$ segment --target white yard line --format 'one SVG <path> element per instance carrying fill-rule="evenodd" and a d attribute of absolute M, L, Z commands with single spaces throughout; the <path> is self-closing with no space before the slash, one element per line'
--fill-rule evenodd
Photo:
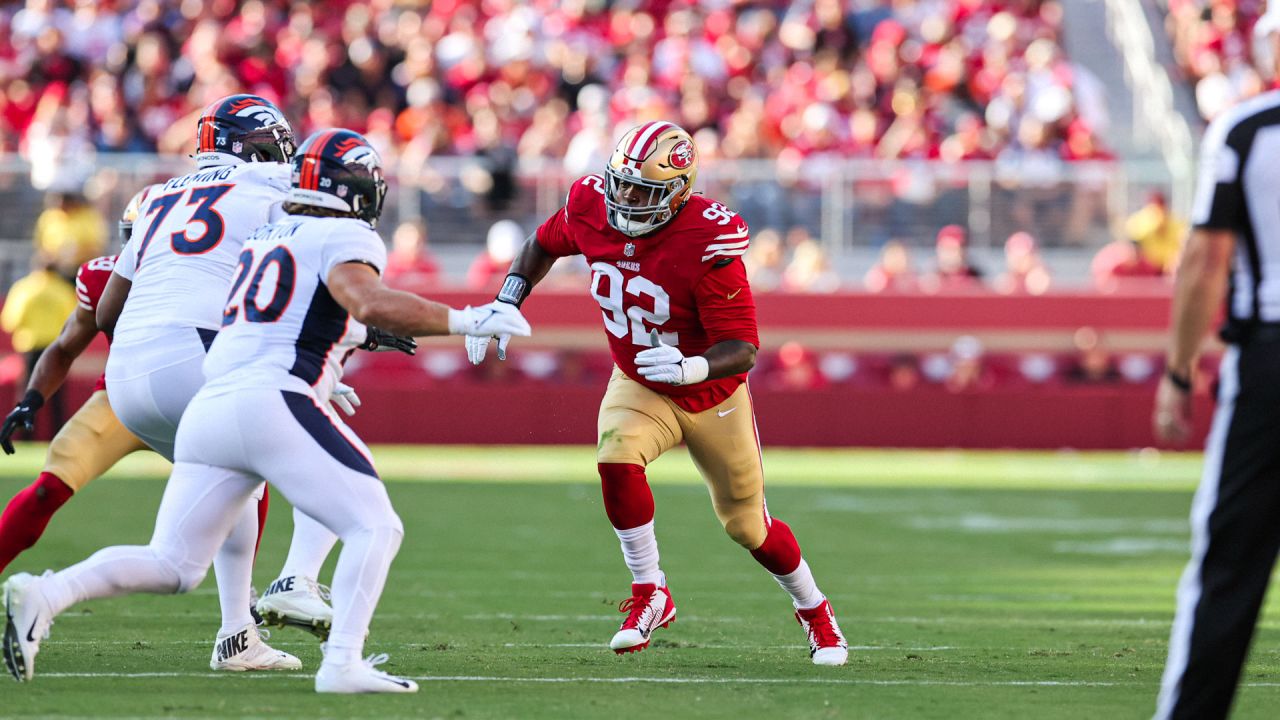
<path fill-rule="evenodd" d="M 888 686 L 995 687 L 1143 687 L 1154 686 L 1154 682 L 1127 682 L 1048 680 L 972 681 L 899 679 L 880 680 L 848 678 L 685 678 L 632 676 L 624 677 L 539 677 L 450 675 L 427 675 L 423 676 L 405 676 L 416 681 L 441 683 L 458 682 L 528 684 L 560 684 L 583 683 L 617 684 L 638 683 L 693 685 L 759 685 L 786 684 Z M 181 678 L 300 679 L 312 679 L 312 675 L 301 673 L 201 673 L 151 672 L 147 673 L 39 673 L 38 678 L 107 678 L 124 679 Z M 1280 682 L 1245 682 L 1244 687 L 1280 687 Z"/>
<path fill-rule="evenodd" d="M 131 641 L 111 640 L 51 640 L 51 646 L 113 646 L 136 647 L 141 651 L 158 646 L 207 647 L 210 642 L 185 640 Z M 750 644 L 706 644 L 691 642 L 670 647 L 656 646 L 656 648 L 676 650 L 807 650 L 807 646 L 802 644 L 782 644 L 772 645 Z M 582 643 L 508 643 L 499 646 L 506 648 L 536 648 L 545 649 L 564 648 L 599 649 L 603 651 L 608 649 L 608 642 Z M 849 647 L 849 651 L 898 651 L 909 652 L 961 650 L 959 646 L 920 646 L 916 647 L 854 645 Z M 319 647 L 319 641 L 278 641 L 273 638 L 268 643 L 274 647 Z M 447 650 L 490 649 L 499 645 L 486 643 L 449 643 Z M 428 641 L 409 643 L 376 643 L 378 648 L 416 648 L 434 645 Z M 984 647 L 978 649 L 989 650 L 994 648 Z"/>
<path fill-rule="evenodd" d="M 682 644 L 667 648 L 660 645 L 654 648 L 675 650 L 706 649 L 726 650 L 745 649 L 769 649 L 798 650 L 807 649 L 804 644 L 784 645 L 701 644 L 697 642 L 688 645 Z M 607 643 L 552 643 L 548 644 L 532 643 L 504 643 L 502 647 L 513 648 L 594 648 L 607 649 Z M 954 646 L 904 647 L 884 646 L 862 646 L 854 645 L 847 648 L 851 651 L 874 651 L 895 650 L 907 652 L 918 651 L 934 651 L 957 650 L 961 648 Z"/>

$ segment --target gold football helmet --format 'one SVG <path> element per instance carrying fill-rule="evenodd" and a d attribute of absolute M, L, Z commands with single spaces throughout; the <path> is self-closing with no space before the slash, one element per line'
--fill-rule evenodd
<path fill-rule="evenodd" d="M 160 185 L 152 184 L 144 187 L 133 196 L 126 206 L 119 221 L 118 229 L 122 247 L 129 242 L 134 224 L 142 211 L 142 206 L 151 191 Z"/>
<path fill-rule="evenodd" d="M 685 130 L 669 122 L 653 121 L 631 129 L 621 137 L 606 167 L 606 185 L 605 202 L 609 224 L 623 234 L 634 237 L 652 232 L 671 220 L 691 195 L 697 171 L 697 153 L 692 138 Z"/>

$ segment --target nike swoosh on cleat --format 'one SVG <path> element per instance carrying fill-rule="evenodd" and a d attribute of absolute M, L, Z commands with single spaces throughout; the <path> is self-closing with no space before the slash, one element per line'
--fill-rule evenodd
<path fill-rule="evenodd" d="M 27 634 L 27 642 L 36 642 L 33 634 L 34 628 L 37 623 L 38 618 L 33 620 Z"/>
<path fill-rule="evenodd" d="M 383 677 L 379 678 L 392 683 L 404 688 L 408 688 L 412 686 L 406 681 L 394 679 L 389 677 Z"/>

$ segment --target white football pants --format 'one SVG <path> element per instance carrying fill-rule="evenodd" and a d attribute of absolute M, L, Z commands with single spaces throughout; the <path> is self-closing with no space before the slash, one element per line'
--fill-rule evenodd
<path fill-rule="evenodd" d="M 155 451 L 172 462 L 174 458 L 176 433 L 185 410 L 204 382 L 203 365 L 208 346 L 217 334 L 209 329 L 183 328 L 158 328 L 153 338 L 145 344 L 117 345 L 110 350 L 106 371 L 108 396 L 113 410 L 123 425 Z M 257 502 L 263 497 L 261 484 L 241 509 L 234 530 L 216 556 L 214 564 L 218 583 L 222 616 L 221 635 L 231 633 L 252 622 L 250 607 L 253 562 L 258 534 Z"/>
<path fill-rule="evenodd" d="M 390 567 L 403 535 L 403 526 L 371 464 L 367 448 L 328 408 L 309 395 L 270 389 L 244 389 L 216 395 L 198 394 L 187 410 L 178 433 L 176 463 L 161 504 L 153 538 L 149 546 L 108 548 L 77 566 L 56 574 L 47 596 L 56 614 L 78 600 L 137 592 L 171 593 L 188 591 L 200 584 L 219 548 L 231 533 L 241 510 L 264 478 L 295 506 L 336 534 L 343 542 L 333 582 L 334 623 L 329 642 L 331 648 L 359 654 Z"/>

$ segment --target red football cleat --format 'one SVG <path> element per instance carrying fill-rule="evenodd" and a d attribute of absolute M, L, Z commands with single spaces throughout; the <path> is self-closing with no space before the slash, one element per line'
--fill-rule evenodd
<path fill-rule="evenodd" d="M 609 646 L 618 654 L 638 652 L 649 646 L 651 631 L 670 625 L 675 620 L 676 608 L 668 588 L 650 584 L 632 584 L 632 596 L 620 603 L 619 611 L 629 613 L 617 633 L 613 637 Z"/>
<path fill-rule="evenodd" d="M 847 643 L 841 632 L 828 601 L 824 600 L 821 604 L 811 609 L 796 611 L 795 616 L 806 632 L 810 645 L 812 662 L 817 665 L 845 665 L 848 656 Z"/>

